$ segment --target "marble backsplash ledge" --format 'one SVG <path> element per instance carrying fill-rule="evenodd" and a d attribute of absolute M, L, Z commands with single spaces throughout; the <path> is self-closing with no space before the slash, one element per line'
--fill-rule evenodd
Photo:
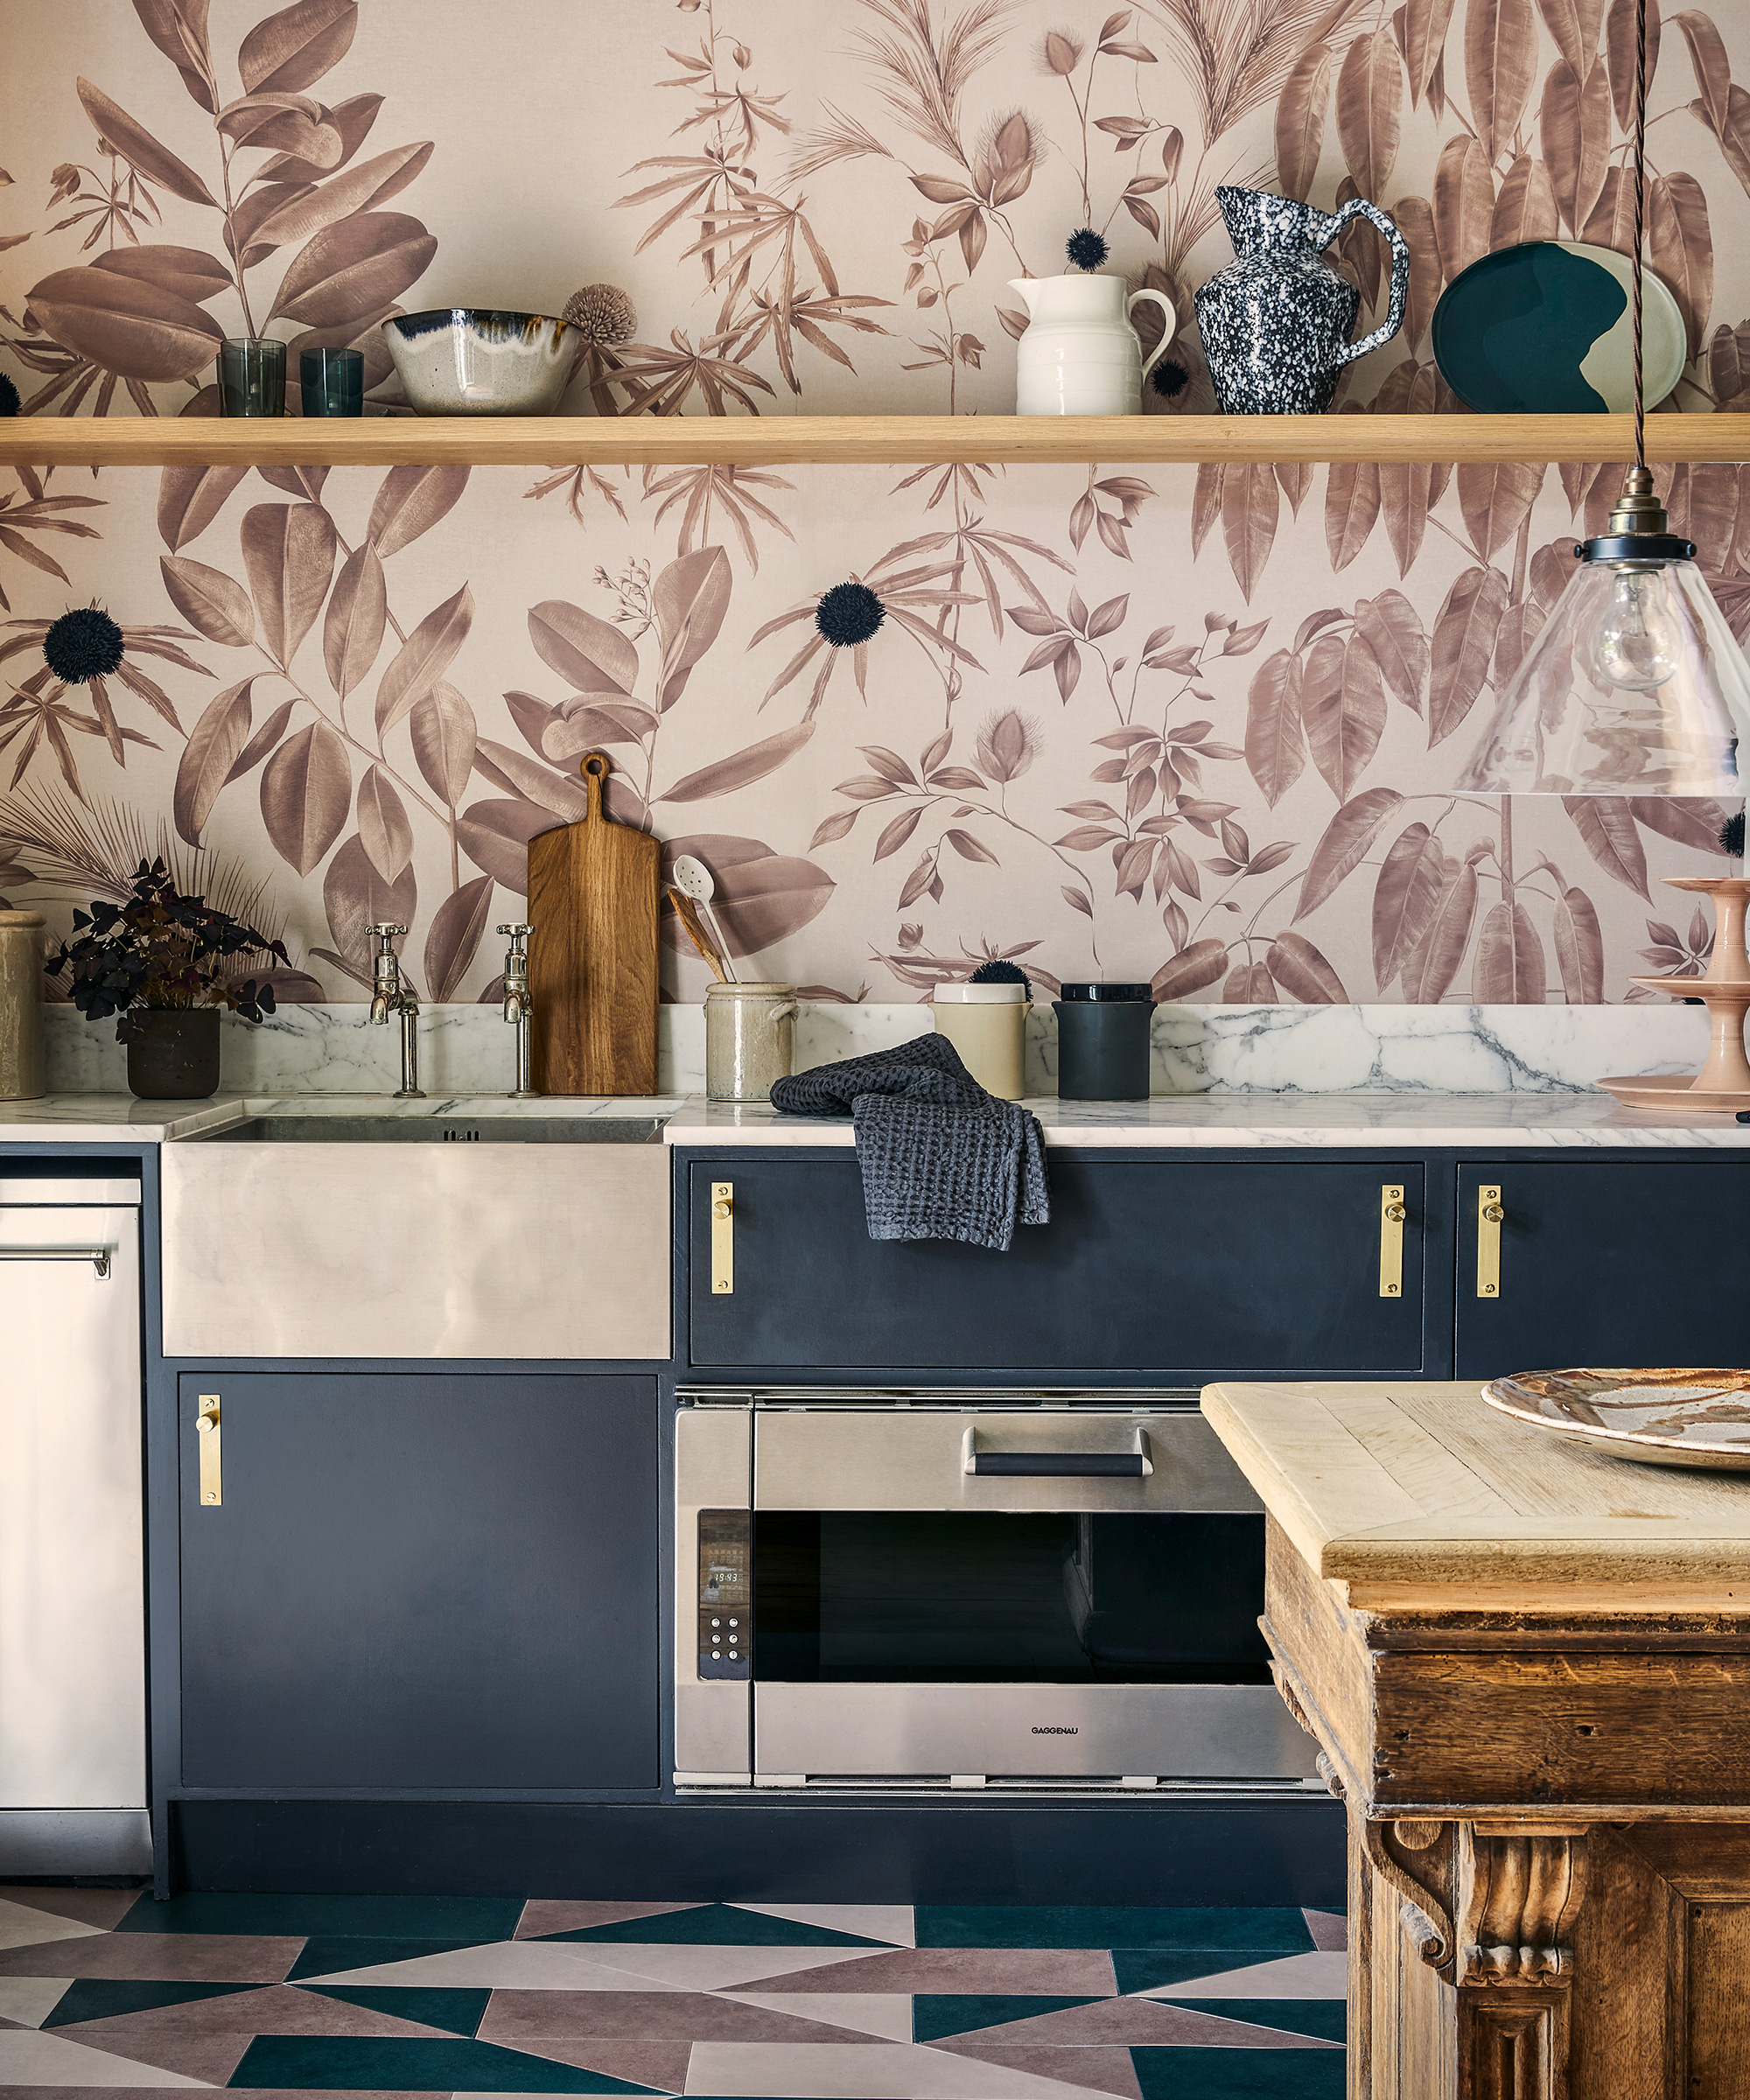
<path fill-rule="evenodd" d="M 1601 1076 L 1693 1071 L 1706 1051 L 1707 1019 L 1702 1009 L 1676 1003 L 1655 1006 L 1166 1005 L 1155 1010 L 1152 1037 L 1152 1092 L 1167 1094 L 1553 1093 L 1591 1090 Z M 392 1093 L 398 1083 L 399 1031 L 368 1026 L 359 1005 L 287 1005 L 259 1027 L 225 1018 L 223 1085 L 253 1092 Z M 514 1083 L 514 1037 L 494 1005 L 449 1004 L 427 1006 L 421 1014 L 420 1074 L 428 1096 L 481 1096 L 507 1092 Z M 886 1048 L 926 1032 L 932 1024 L 926 1005 L 804 1002 L 796 1024 L 797 1069 Z M 68 1004 L 47 1008 L 48 1087 L 52 1093 L 126 1091 L 126 1058 L 109 1023 L 88 1024 Z M 659 1010 L 659 1088 L 664 1095 L 705 1091 L 703 1007 L 675 1004 Z M 1043 1004 L 1027 1014 L 1027 1088 L 1035 1096 L 1056 1093 L 1055 1016 Z"/>

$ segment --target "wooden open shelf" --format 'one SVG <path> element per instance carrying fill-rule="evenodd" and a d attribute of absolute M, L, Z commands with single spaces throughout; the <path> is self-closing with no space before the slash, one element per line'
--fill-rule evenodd
<path fill-rule="evenodd" d="M 0 464 L 63 466 L 469 464 L 534 466 L 829 464 L 926 465 L 954 461 L 1019 464 L 1380 461 L 1620 461 L 1633 455 L 1628 416 L 1354 416 L 1242 417 L 1166 416 L 1122 417 L 910 416 L 433 418 L 374 416 L 354 420 L 40 417 L 0 422 Z M 1750 461 L 1750 414 L 1669 414 L 1648 419 L 1647 455 L 1653 461 Z"/>

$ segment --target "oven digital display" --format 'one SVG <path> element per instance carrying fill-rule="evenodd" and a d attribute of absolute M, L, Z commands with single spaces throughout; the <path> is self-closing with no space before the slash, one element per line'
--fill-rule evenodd
<path fill-rule="evenodd" d="M 749 1679 L 752 1672 L 752 1515 L 747 1510 L 706 1509 L 699 1511 L 697 1532 L 698 1601 L 697 1666 L 701 1678 Z"/>

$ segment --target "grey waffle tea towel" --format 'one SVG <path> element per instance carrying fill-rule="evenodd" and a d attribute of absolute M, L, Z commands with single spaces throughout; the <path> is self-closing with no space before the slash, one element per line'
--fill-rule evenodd
<path fill-rule="evenodd" d="M 1043 1132 L 1034 1115 L 990 1094 L 973 1080 L 951 1043 L 930 1033 L 888 1051 L 822 1067 L 774 1082 L 772 1102 L 782 1113 L 817 1116 L 852 1116 L 870 1236 L 877 1240 L 945 1239 L 1006 1251 L 1017 1222 L 1041 1225 L 1049 1220 L 1049 1200 Z"/>

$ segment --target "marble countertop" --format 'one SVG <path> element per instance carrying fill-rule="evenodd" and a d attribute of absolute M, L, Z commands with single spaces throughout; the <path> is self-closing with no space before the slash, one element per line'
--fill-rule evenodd
<path fill-rule="evenodd" d="M 1599 1093 L 1435 1094 L 1382 1092 L 1327 1094 L 1194 1094 L 1155 1096 L 1145 1102 L 1079 1103 L 1040 1097 L 1024 1104 L 1038 1116 L 1050 1144 L 1085 1148 L 1331 1147 L 1750 1147 L 1750 1128 L 1728 1116 L 1632 1111 Z M 515 1102 L 500 1096 L 452 1096 L 402 1102 L 379 1094 L 224 1094 L 201 1102 L 147 1102 L 124 1094 L 67 1094 L 0 1106 L 0 1143 L 159 1143 L 207 1135 L 244 1117 L 264 1114 L 325 1116 L 664 1116 L 664 1141 L 676 1145 L 850 1146 L 855 1139 L 850 1121 L 780 1116 L 766 1104 L 714 1104 L 699 1096 L 552 1097 Z"/>

